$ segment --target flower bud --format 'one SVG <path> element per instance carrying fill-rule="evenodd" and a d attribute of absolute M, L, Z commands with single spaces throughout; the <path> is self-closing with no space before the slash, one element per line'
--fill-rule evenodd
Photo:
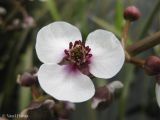
<path fill-rule="evenodd" d="M 52 110 L 55 104 L 56 103 L 52 100 L 47 99 L 47 100 L 44 101 L 43 105 L 47 107 L 48 109 Z"/>
<path fill-rule="evenodd" d="M 32 84 L 36 84 L 38 82 L 37 78 L 38 80 L 36 73 L 33 73 L 32 71 L 30 72 L 26 72 L 21 75 L 18 75 L 17 82 L 19 84 L 22 86 L 28 87 L 34 85 Z"/>
<path fill-rule="evenodd" d="M 97 88 L 96 93 L 95 91 L 95 95 L 92 102 L 92 106 L 90 106 L 94 109 L 99 109 L 100 110 L 105 108 L 111 103 L 113 99 L 113 95 L 109 90 L 107 87 L 108 86 L 102 86 L 104 87 Z"/>
<path fill-rule="evenodd" d="M 35 27 L 36 24 L 34 18 L 30 16 L 28 16 L 24 17 L 24 18 L 22 26 L 24 28 L 30 28 Z"/>
<path fill-rule="evenodd" d="M 5 15 L 7 12 L 5 8 L 0 6 L 0 15 Z"/>
<path fill-rule="evenodd" d="M 71 111 L 75 110 L 75 104 L 70 102 L 66 102 L 68 101 L 64 102 L 64 107 L 66 110 L 70 110 Z"/>
<path fill-rule="evenodd" d="M 56 103 L 52 100 L 48 99 L 44 101 L 36 101 L 32 102 L 26 110 L 25 109 L 27 116 L 28 114 L 28 116 L 27 120 L 53 120 L 54 118 L 53 112 L 53 108 L 55 104 Z"/>
<path fill-rule="evenodd" d="M 156 56 L 149 56 L 146 60 L 144 66 L 144 68 L 147 74 L 152 75 L 156 75 L 160 74 L 160 58 Z"/>
<path fill-rule="evenodd" d="M 123 86 L 123 84 L 119 81 L 115 81 L 111 83 L 110 82 L 107 86 L 103 86 L 98 88 L 97 89 L 92 101 L 92 108 L 95 109 L 101 110 L 105 108 L 112 103 L 114 95 L 115 90 L 118 89 L 122 88 Z"/>
<path fill-rule="evenodd" d="M 71 113 L 75 110 L 75 104 L 70 102 L 64 101 L 65 102 L 60 102 L 55 105 L 55 109 L 54 110 L 57 115 L 58 119 L 59 120 L 69 120 L 70 118 Z"/>
<path fill-rule="evenodd" d="M 111 83 L 107 85 L 108 89 L 113 93 L 115 92 L 115 90 L 123 88 L 123 83 L 119 81 L 115 81 L 111 82 Z"/>
<path fill-rule="evenodd" d="M 14 18 L 16 19 L 13 19 L 12 23 L 8 25 L 6 29 L 9 31 L 18 30 L 21 28 L 21 22 L 19 18 Z"/>
<path fill-rule="evenodd" d="M 124 17 L 125 19 L 130 21 L 134 21 L 138 20 L 141 15 L 140 11 L 139 10 L 139 9 L 134 6 L 130 6 L 126 8 L 124 12 Z"/>

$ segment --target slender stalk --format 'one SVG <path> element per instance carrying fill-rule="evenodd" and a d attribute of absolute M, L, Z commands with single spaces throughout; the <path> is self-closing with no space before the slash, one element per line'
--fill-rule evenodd
<path fill-rule="evenodd" d="M 128 20 L 127 20 L 124 27 L 122 37 L 122 42 L 121 40 L 122 44 L 122 45 L 124 48 L 125 50 L 128 38 L 128 34 L 131 22 Z"/>
<path fill-rule="evenodd" d="M 133 79 L 133 69 L 134 71 L 133 66 L 128 65 L 124 68 L 126 68 L 126 72 L 125 70 L 124 75 L 127 71 L 127 76 L 125 77 L 123 81 L 124 81 L 124 86 L 121 97 L 119 103 L 119 118 L 118 116 L 119 120 L 125 120 L 126 107 L 128 95 L 130 91 L 130 84 L 132 83 Z"/>
<path fill-rule="evenodd" d="M 89 117 L 88 115 L 89 119 L 90 120 L 97 120 L 97 114 L 95 110 L 91 109 L 91 103 L 89 102 L 87 102 L 87 105 L 86 105 L 88 109 L 88 111 Z"/>
<path fill-rule="evenodd" d="M 37 100 L 41 95 L 42 97 L 42 94 L 36 86 L 37 85 L 32 85 L 31 88 L 33 100 Z"/>
<path fill-rule="evenodd" d="M 140 67 L 143 68 L 145 61 L 145 60 L 135 57 L 131 57 L 131 58 L 126 61 L 130 63 L 131 63 Z"/>
<path fill-rule="evenodd" d="M 131 22 L 130 22 L 128 19 L 125 23 L 122 34 L 121 43 L 125 51 L 125 56 L 126 60 L 129 60 L 130 59 L 130 55 L 126 49 L 128 38 L 128 34 Z"/>
<path fill-rule="evenodd" d="M 130 53 L 132 55 L 136 55 L 146 50 L 155 46 L 156 45 L 160 44 L 160 31 L 158 32 L 157 32 L 150 36 L 138 41 L 138 42 L 132 45 L 127 48 L 128 53 Z"/>
<path fill-rule="evenodd" d="M 128 76 L 125 78 L 124 83 L 124 87 L 122 93 L 122 95 L 120 99 L 120 103 L 119 114 L 119 119 L 121 120 L 125 120 L 125 116 L 126 108 L 127 97 L 129 93 L 130 83 L 131 85 L 132 80 L 133 79 L 129 77 L 132 75 L 133 68 L 130 68 L 130 65 L 129 67 L 127 66 L 128 67 L 127 70 Z M 128 34 L 131 22 L 127 20 L 125 24 L 123 29 L 121 43 L 125 51 L 125 55 L 126 61 L 129 61 L 131 59 L 130 55 L 126 49 L 128 37 Z"/>
<path fill-rule="evenodd" d="M 24 56 L 22 58 L 20 62 L 18 67 L 20 68 L 20 71 L 28 70 L 32 68 L 33 68 L 33 45 L 31 45 L 33 44 L 29 45 L 28 44 L 27 49 Z M 30 100 L 31 93 L 30 89 L 27 87 L 20 87 L 19 90 L 19 105 L 18 109 L 19 107 L 18 111 L 22 111 L 26 106 L 28 106 L 29 103 L 31 99 Z"/>

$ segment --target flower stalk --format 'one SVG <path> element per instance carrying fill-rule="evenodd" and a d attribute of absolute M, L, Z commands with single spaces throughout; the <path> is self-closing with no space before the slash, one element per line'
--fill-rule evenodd
<path fill-rule="evenodd" d="M 36 100 L 42 96 L 42 94 L 39 89 L 38 89 L 36 85 L 32 85 L 31 88 L 33 100 Z"/>
<path fill-rule="evenodd" d="M 135 57 L 131 57 L 130 60 L 129 58 L 127 62 L 131 63 L 138 66 L 142 68 L 144 67 L 145 60 Z"/>
<path fill-rule="evenodd" d="M 130 58 L 130 55 L 126 49 L 127 47 L 128 34 L 131 23 L 131 21 L 130 20 L 126 20 L 123 30 L 122 35 L 121 43 L 124 49 L 125 53 L 125 57 L 128 62 Z"/>
<path fill-rule="evenodd" d="M 128 34 L 131 23 L 129 20 L 126 20 L 125 24 L 122 35 L 122 45 L 124 48 L 125 50 L 126 48 L 128 38 Z"/>
<path fill-rule="evenodd" d="M 138 54 L 142 52 L 155 46 L 159 44 L 160 44 L 160 31 L 158 32 L 157 32 L 152 35 L 141 40 L 137 40 L 139 41 L 134 44 L 128 47 L 127 46 L 127 51 L 133 56 Z"/>

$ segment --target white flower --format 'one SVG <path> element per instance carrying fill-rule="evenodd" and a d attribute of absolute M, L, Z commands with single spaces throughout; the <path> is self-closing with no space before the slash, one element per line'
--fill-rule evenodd
<path fill-rule="evenodd" d="M 156 98 L 159 106 L 160 108 L 160 86 L 157 82 L 156 84 L 155 90 L 156 92 Z"/>
<path fill-rule="evenodd" d="M 57 99 L 66 101 L 75 102 L 81 102 L 85 101 L 89 99 L 94 95 L 95 91 L 94 85 L 91 80 L 87 75 L 90 73 L 95 76 L 101 78 L 110 78 L 117 74 L 121 69 L 125 59 L 124 55 L 124 51 L 118 39 L 114 35 L 113 33 L 100 29 L 93 32 L 89 34 L 85 43 L 86 44 L 82 43 L 82 37 L 80 31 L 74 26 L 68 23 L 64 22 L 54 22 L 44 27 L 38 32 L 36 44 L 36 51 L 38 57 L 43 63 L 39 69 L 38 73 L 38 77 L 40 85 L 45 92 Z"/>
<path fill-rule="evenodd" d="M 156 82 L 155 91 L 156 95 L 156 99 L 159 107 L 160 107 L 160 74 L 158 74 L 155 76 Z"/>

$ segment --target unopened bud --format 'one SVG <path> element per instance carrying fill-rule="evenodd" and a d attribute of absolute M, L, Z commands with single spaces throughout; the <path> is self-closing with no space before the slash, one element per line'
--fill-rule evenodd
<path fill-rule="evenodd" d="M 48 109 L 52 110 L 55 104 L 56 103 L 52 100 L 47 99 L 47 100 L 44 101 L 43 105 L 47 107 Z"/>
<path fill-rule="evenodd" d="M 109 90 L 113 93 L 114 93 L 116 89 L 119 89 L 123 88 L 123 83 L 119 81 L 113 81 L 113 82 L 107 85 Z"/>
<path fill-rule="evenodd" d="M 20 19 L 16 18 L 14 19 L 13 19 L 12 23 L 8 25 L 7 26 L 6 28 L 8 31 L 19 30 L 21 26 L 21 22 Z"/>
<path fill-rule="evenodd" d="M 144 66 L 144 68 L 147 74 L 152 75 L 156 75 L 160 74 L 160 58 L 156 56 L 149 56 L 146 60 Z"/>
<path fill-rule="evenodd" d="M 91 107 L 94 109 L 96 109 L 100 110 L 104 109 L 111 103 L 113 99 L 113 95 L 109 90 L 107 87 L 108 86 L 102 86 L 104 87 L 97 88 L 95 95 L 93 98 Z"/>
<path fill-rule="evenodd" d="M 17 82 L 18 83 L 22 86 L 23 86 L 27 87 L 32 86 L 32 85 L 37 83 L 37 76 L 35 76 L 27 72 L 23 73 L 22 75 L 18 75 Z"/>
<path fill-rule="evenodd" d="M 66 102 L 68 101 L 64 102 L 64 106 L 66 110 L 70 110 L 71 111 L 75 110 L 75 104 L 70 102 Z"/>
<path fill-rule="evenodd" d="M 119 81 L 115 81 L 111 83 L 106 86 L 101 87 L 97 88 L 97 89 L 92 101 L 92 107 L 93 109 L 97 109 L 101 110 L 105 108 L 111 104 L 113 100 L 115 90 L 118 89 L 122 88 L 123 86 L 123 84 Z"/>
<path fill-rule="evenodd" d="M 28 108 L 25 109 L 27 109 L 26 113 L 28 117 L 27 120 L 52 120 L 54 116 L 53 113 L 53 108 L 55 104 L 56 103 L 52 100 L 48 99 L 44 101 L 35 101 L 30 104 Z"/>
<path fill-rule="evenodd" d="M 71 113 L 75 110 L 75 104 L 67 101 L 62 101 L 64 102 L 59 102 L 55 105 L 54 112 L 57 114 L 58 120 L 69 120 L 70 118 Z"/>
<path fill-rule="evenodd" d="M 5 15 L 7 12 L 5 8 L 0 6 L 0 15 Z"/>
<path fill-rule="evenodd" d="M 134 21 L 138 20 L 141 15 L 141 14 L 138 8 L 134 6 L 130 6 L 126 8 L 124 12 L 124 17 L 125 19 L 130 21 Z"/>
<path fill-rule="evenodd" d="M 36 24 L 34 18 L 30 16 L 26 16 L 24 19 L 22 26 L 24 28 L 30 28 L 35 27 Z"/>

